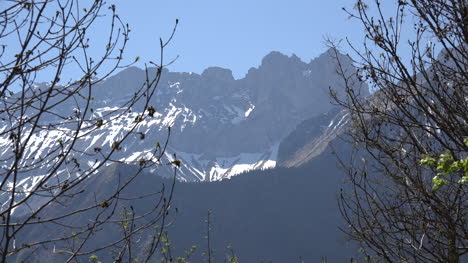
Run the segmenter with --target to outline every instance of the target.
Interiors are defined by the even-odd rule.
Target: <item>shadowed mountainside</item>
[[[240,175],[229,180],[207,183],[176,183],[170,217],[176,221],[169,229],[169,237],[174,247],[174,255],[182,255],[183,251],[196,244],[199,248],[192,262],[202,262],[201,253],[206,250],[206,226],[205,222],[208,210],[212,211],[212,227],[211,235],[212,245],[215,252],[215,261],[221,261],[224,257],[227,245],[232,245],[239,257],[240,262],[299,262],[300,258],[308,262],[317,262],[323,256],[328,258],[330,262],[345,262],[358,250],[345,244],[345,239],[338,227],[341,221],[337,206],[336,196],[342,179],[341,174],[335,163],[335,157],[328,151],[304,165],[294,168],[286,168],[282,167],[264,171],[254,171]],[[113,165],[95,177],[88,185],[79,202],[75,201],[69,204],[77,206],[91,204],[97,200],[102,200],[118,176],[127,177],[135,171],[136,167],[121,165]],[[171,181],[154,174],[143,174],[121,195],[130,196],[158,190],[162,184],[170,187]],[[43,227],[31,229],[27,238],[60,236],[64,234],[52,224]],[[117,235],[108,228],[104,233],[97,234],[86,247],[93,247],[93,242],[104,242]],[[61,262],[63,255],[51,253],[53,248],[49,247],[39,253],[50,258],[52,262]],[[133,204],[135,211],[142,211],[149,208],[154,200],[145,199]],[[150,234],[148,231],[141,235],[141,240],[135,247],[143,250]],[[110,261],[109,255],[96,253],[101,260]],[[55,205],[46,213],[59,213],[53,209],[65,209]],[[73,220],[86,222],[88,214]],[[17,262],[28,254],[22,253]],[[342,153],[347,152],[346,148],[341,148]],[[57,243],[56,250],[61,246]]]

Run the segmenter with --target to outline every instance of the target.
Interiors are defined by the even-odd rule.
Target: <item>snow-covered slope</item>
[[[181,161],[179,179],[183,181],[211,181],[224,179],[249,170],[271,168],[276,166],[280,142],[302,121],[329,111],[332,107],[328,94],[328,87],[341,87],[342,81],[336,74],[336,64],[329,51],[306,64],[294,55],[289,57],[278,52],[273,52],[265,56],[258,68],[251,68],[243,79],[234,80],[230,70],[217,67],[208,68],[202,74],[169,72],[165,69],[155,95],[149,103],[157,110],[153,117],[147,118],[140,122],[113,157],[114,160],[130,163],[135,163],[147,156],[152,154],[157,142],[163,143],[167,135],[167,128],[172,126],[170,140],[166,153],[167,162],[174,159],[174,152]],[[75,153],[67,161],[80,163],[75,168],[60,167],[55,174],[59,181],[77,175],[77,169],[86,169],[96,164],[93,155],[97,149],[111,149],[113,143],[120,140],[125,132],[135,123],[135,119],[142,109],[142,102],[135,103],[128,112],[118,106],[129,100],[142,85],[145,79],[145,72],[139,68],[131,67],[95,86],[91,103],[92,110],[91,119],[103,119],[103,125],[99,129],[81,133],[74,146]],[[34,133],[31,141],[25,152],[25,162],[36,162],[34,171],[22,173],[19,187],[27,192],[47,173],[55,167],[45,162],[49,153],[57,150],[58,141],[66,141],[74,131],[74,127],[64,126],[52,129],[45,128],[55,120],[53,114],[42,120],[44,128]],[[0,160],[11,160],[12,141],[6,135],[0,138]],[[62,116],[73,116],[77,111],[75,102],[61,105],[54,110]],[[354,69],[348,57],[342,56],[342,63],[350,70]],[[0,131],[8,128],[8,122],[0,119]],[[0,169],[7,169],[11,163],[5,161],[0,164]],[[121,114],[120,118],[114,120],[110,117],[117,112]],[[170,175],[161,170],[160,175]],[[149,74],[154,74],[155,69],[151,69]],[[37,89],[48,85],[40,84]]]
[[[337,139],[338,137],[343,135],[350,123],[350,117],[348,111],[335,108],[329,112],[306,120],[299,124],[295,130],[283,140],[279,148],[280,154],[278,157],[278,165],[285,167],[299,167],[311,161],[311,160],[325,152],[325,151],[332,141],[336,143],[340,143]]]

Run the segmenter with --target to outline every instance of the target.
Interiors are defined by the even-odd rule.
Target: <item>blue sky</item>
[[[115,1],[122,19],[130,24],[132,31],[131,40],[127,50],[127,57],[141,56],[141,62],[158,58],[157,48],[159,36],[165,38],[169,35],[176,18],[180,19],[179,27],[172,43],[166,52],[169,59],[179,55],[179,59],[169,68],[173,71],[189,71],[200,73],[208,66],[219,66],[232,69],[236,78],[243,77],[249,68],[259,64],[263,56],[274,50],[290,55],[294,53],[306,62],[327,50],[324,41],[325,37],[340,39],[348,36],[357,43],[362,40],[362,30],[357,22],[349,19],[341,8],[346,6],[352,8],[353,0],[291,0],[287,1],[269,0],[187,0],[155,1],[143,0],[141,1]]]
[[[124,56],[127,62],[132,62],[138,56],[142,58],[136,65],[143,68],[145,62],[159,60],[159,38],[167,39],[172,31],[176,19],[180,19],[179,26],[171,45],[166,49],[166,61],[179,56],[178,60],[168,68],[172,71],[179,71],[200,73],[209,66],[218,66],[231,69],[235,78],[242,78],[250,68],[258,66],[265,55],[272,51],[279,51],[288,55],[295,54],[307,62],[324,52],[327,48],[324,42],[324,38],[341,39],[347,37],[356,45],[362,44],[363,31],[359,22],[349,18],[342,8],[353,9],[354,0],[197,0],[108,0],[108,4],[115,4],[119,15],[124,22],[129,24],[132,30],[129,43]],[[110,17],[106,16],[97,20],[89,31],[93,44],[89,50],[92,56],[100,55],[105,46]],[[63,72],[66,80],[80,78],[77,69],[69,68]],[[49,74],[46,70],[36,81],[48,81]],[[81,7],[94,0],[80,0]],[[385,6],[391,6],[394,1],[385,1]],[[342,45],[345,52],[350,50],[346,45]],[[9,46],[14,47],[19,44],[11,42]],[[103,10],[105,14],[110,14],[110,10]],[[4,6],[0,0],[0,8]]]

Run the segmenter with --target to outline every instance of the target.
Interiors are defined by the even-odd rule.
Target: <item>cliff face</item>
[[[339,88],[342,83],[341,79],[336,73],[337,64],[330,50],[307,64],[294,55],[290,57],[277,52],[272,52],[264,57],[259,67],[250,69],[244,78],[235,80],[230,70],[217,67],[209,67],[201,74],[171,72],[164,70],[155,95],[149,103],[157,109],[154,118],[143,121],[135,133],[144,133],[152,142],[138,140],[138,134],[129,139],[123,148],[115,155],[119,160],[130,162],[138,159],[151,150],[155,141],[165,141],[167,127],[172,127],[171,139],[167,153],[169,160],[173,153],[177,153],[183,164],[179,179],[186,181],[210,181],[223,179],[248,170],[270,168],[276,166],[279,144],[302,121],[329,111],[333,107],[328,96],[329,87]],[[125,113],[119,121],[110,122],[106,119],[106,115],[116,110],[124,102],[129,100],[144,83],[145,73],[142,69],[131,67],[95,86],[91,103],[94,111],[90,118],[102,117],[105,124],[102,128],[80,138],[76,143],[76,148],[83,152],[92,151],[95,147],[108,148],[134,120],[136,115],[142,108],[141,102],[132,107],[132,112]],[[50,145],[63,135],[50,134],[47,130],[36,133],[37,148],[32,146],[28,154],[45,155]],[[77,106],[75,102],[61,104],[56,110],[59,114],[72,116]],[[354,70],[350,60],[346,56],[340,55],[343,65],[350,70]],[[8,149],[9,140],[0,137],[0,149]],[[85,165],[92,161],[84,154],[76,157]],[[8,159],[8,151],[0,151],[1,159]],[[42,121],[53,122],[53,114]],[[148,74],[155,75],[155,69],[150,69]]]

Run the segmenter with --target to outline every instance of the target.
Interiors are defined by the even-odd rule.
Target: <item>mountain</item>
[[[161,134],[164,127],[172,126],[172,139],[169,144],[169,153],[175,152],[182,161],[181,179],[185,181],[213,181],[227,178],[248,170],[272,168],[276,165],[279,143],[303,120],[326,113],[333,107],[328,94],[330,86],[335,87],[342,85],[342,81],[336,74],[336,64],[329,51],[306,64],[295,56],[289,57],[278,52],[272,52],[264,57],[259,67],[250,69],[244,78],[235,80],[230,70],[216,67],[207,68],[202,74],[164,72],[153,103],[159,111],[157,119],[148,124],[142,122],[142,130],[147,134]],[[100,88],[109,92],[98,97],[108,97],[111,92],[114,97],[125,96],[131,83],[136,83],[145,76],[143,71],[133,68],[108,80]],[[128,146],[122,156],[131,154],[136,159],[136,153],[142,153],[151,148],[140,144]],[[342,56],[345,65],[350,69],[354,69],[349,58]],[[162,136],[155,140],[163,140]],[[103,133],[110,134],[105,129]]]
[[[133,164],[154,148],[154,141],[164,141],[167,127],[171,127],[171,137],[166,156],[170,161],[174,152],[182,162],[172,202],[171,216],[175,221],[174,226],[168,229],[176,253],[181,254],[193,245],[204,244],[204,222],[207,210],[213,210],[213,245],[217,259],[223,259],[226,245],[232,244],[242,262],[291,262],[303,260],[314,262],[324,257],[337,262],[347,261],[357,249],[346,244],[343,235],[338,229],[341,223],[336,201],[336,193],[342,180],[330,147],[348,123],[346,111],[332,105],[328,96],[329,87],[340,87],[343,83],[335,71],[337,66],[329,51],[306,64],[294,55],[290,57],[277,52],[268,53],[259,67],[250,69],[244,78],[235,80],[230,70],[214,67],[208,68],[201,74],[164,71],[156,95],[149,103],[157,109],[154,117],[141,122],[134,134],[113,158],[128,164],[113,164],[101,170],[75,191],[73,198],[64,198],[41,211],[49,217],[60,216],[69,207],[76,209],[88,206],[111,195],[121,179],[132,175],[137,168]],[[91,105],[95,116],[103,119],[105,124],[99,129],[78,139],[76,148],[85,153],[98,147],[110,148],[112,144],[135,118],[143,106],[140,102],[132,106],[131,112],[122,112],[123,117],[116,121],[105,119],[108,113],[121,110],[118,105],[127,100],[141,87],[146,73],[139,68],[129,68],[97,85]],[[39,226],[28,225],[16,242],[21,245],[23,241],[59,238],[74,230],[57,227],[57,223],[64,225],[81,225],[101,210],[91,211],[54,222],[47,222]],[[156,170],[150,170],[138,177],[121,195],[127,197],[158,191],[162,185],[170,186],[170,167],[163,166]],[[37,259],[48,258],[49,262],[63,262],[64,255],[57,252],[64,244],[57,241],[38,250],[25,250],[15,257],[18,262],[33,253]],[[60,138],[45,132],[39,133],[27,155],[41,156],[46,153],[50,144]],[[93,236],[86,249],[110,241],[120,230],[118,226],[109,226]],[[137,202],[121,201],[121,207],[132,205],[136,212],[147,211],[156,200],[143,198]],[[19,185],[26,191],[32,187],[40,175],[26,175]],[[70,103],[61,106],[58,110],[63,114],[72,114],[77,105]],[[151,233],[146,231],[139,235],[138,248],[143,249]],[[0,142],[0,152],[4,158],[8,153],[8,140],[4,138]],[[76,156],[82,165],[93,164],[86,154]],[[340,55],[346,69],[354,71],[350,58]],[[334,150],[348,152],[347,145],[338,143]],[[110,259],[108,254],[99,254],[100,259]],[[15,216],[19,218],[24,215],[16,210]],[[197,253],[196,262],[201,261],[201,254]],[[147,140],[139,140],[142,133]],[[155,69],[150,69],[150,74],[155,74]]]
[[[329,87],[339,87],[343,85],[341,78],[336,73],[337,64],[332,56],[334,51],[330,50],[306,64],[294,55],[289,57],[278,52],[272,52],[264,57],[259,67],[250,69],[243,79],[234,79],[230,70],[217,67],[208,68],[201,74],[172,72],[164,70],[155,95],[148,103],[156,108],[155,116],[141,122],[122,148],[112,158],[128,163],[135,163],[141,158],[151,153],[156,142],[165,142],[168,127],[172,127],[170,141],[165,155],[169,161],[174,158],[171,154],[176,153],[182,164],[178,178],[183,181],[217,181],[249,170],[273,168],[277,165],[279,148],[282,140],[299,124],[309,118],[322,115],[332,109],[328,92]],[[74,144],[74,152],[66,162],[72,163],[77,161],[82,170],[94,165],[93,154],[97,148],[110,151],[114,142],[119,140],[129,128],[142,108],[144,100],[137,102],[127,112],[120,106],[131,99],[137,90],[141,88],[146,76],[144,70],[131,67],[95,85],[89,107],[93,110],[89,119],[100,119],[104,122],[100,129],[89,132],[82,132]],[[34,132],[29,146],[25,150],[25,167],[32,166],[22,172],[17,187],[27,192],[49,171],[54,168],[52,163],[38,162],[57,150],[57,142],[69,137],[74,133],[74,127],[64,125],[57,127],[52,125],[58,116],[69,116],[70,120],[85,104],[70,99],[50,110],[40,121],[41,129]],[[0,160],[5,160],[1,167],[7,168],[12,162],[12,142],[9,138],[10,134],[4,132],[11,126],[6,117],[1,117],[0,123],[0,155]],[[58,168],[55,177],[74,177],[74,172],[62,166]],[[350,57],[339,55],[346,70],[354,71]],[[47,89],[47,83],[35,85],[38,91]],[[108,117],[116,112],[122,115],[118,120]],[[62,94],[57,94],[50,100],[59,102]],[[148,74],[155,75],[155,69],[151,68]],[[166,176],[171,174],[167,171],[159,173]],[[1,196],[2,203],[9,199]]]
[[[339,229],[343,224],[337,205],[336,198],[342,179],[334,157],[329,150],[302,166],[290,168],[280,167],[263,171],[257,170],[245,173],[229,179],[213,182],[176,182],[169,218],[170,225],[167,229],[174,257],[183,256],[185,251],[194,245],[198,247],[190,262],[205,262],[203,252],[206,252],[206,225],[207,211],[211,210],[211,239],[214,258],[214,262],[222,262],[228,252],[227,247],[231,244],[240,262],[320,262],[324,258],[331,262],[347,262],[359,251],[355,245],[347,243],[344,235]],[[77,208],[86,207],[112,193],[112,186],[108,182],[124,181],[123,177],[134,174],[138,167],[116,164],[107,168],[95,177],[84,187],[87,191],[80,194],[66,205]],[[47,258],[49,262],[63,262],[67,255],[56,252],[66,247],[67,243],[58,241],[51,244],[47,244],[39,249],[26,249],[16,256],[16,262],[26,259],[30,262],[39,262],[43,258]],[[138,177],[121,195],[127,197],[141,195],[161,189],[164,184],[167,188],[172,184],[171,180],[147,173]],[[47,222],[38,227],[30,226],[22,237],[26,240],[37,240],[59,238],[69,234],[74,229],[58,228],[55,222]],[[85,251],[115,240],[121,229],[111,225],[94,234],[84,248]],[[138,213],[148,210],[156,200],[149,198],[144,198],[134,202],[121,201],[121,207],[133,205],[132,209]],[[136,252],[143,251],[150,240],[152,228],[135,236],[134,248]],[[58,222],[64,225],[80,224],[95,216],[93,210],[89,213]],[[59,215],[63,212],[63,204],[56,204],[43,212],[50,216]],[[112,258],[107,251],[95,253],[102,262],[112,262]],[[151,262],[160,262],[158,254]],[[81,260],[86,261],[89,256],[83,256]],[[21,244],[23,239],[18,239],[16,244]],[[136,220],[137,227],[143,222]],[[346,147],[338,148],[346,152]]]
[[[340,134],[341,136],[348,126],[349,120],[347,111],[339,108],[334,108],[326,113],[303,121],[282,141],[279,147],[278,165],[284,167],[298,167],[307,163],[324,152],[333,140],[337,139]]]
[[[168,234],[174,256],[184,255],[185,251],[194,245],[198,247],[190,262],[204,262],[206,249],[206,213],[211,210],[211,238],[215,261],[222,261],[228,252],[226,246],[232,246],[240,262],[316,262],[325,259],[329,262],[346,262],[359,256],[357,245],[348,243],[339,227],[344,227],[336,199],[342,185],[343,177],[332,150],[342,156],[349,156],[352,145],[341,142],[339,137],[348,125],[346,110],[334,108],[328,112],[303,121],[279,145],[278,166],[273,169],[248,171],[228,179],[210,182],[176,182],[172,197],[166,191],[165,198],[172,198],[169,217]],[[104,169],[81,186],[73,197],[51,205],[41,212],[49,217],[60,217],[69,206],[78,209],[90,206],[113,195],[120,182],[124,182],[138,170],[138,166],[114,164]],[[127,201],[132,196],[145,196],[161,189],[169,189],[174,181],[154,173],[142,173],[120,195],[124,197],[115,211],[130,207],[137,213],[148,211],[159,198],[153,196]],[[26,259],[30,262],[40,262],[40,258],[47,258],[49,262],[63,262],[68,254],[58,253],[69,244],[58,241],[51,244],[46,244],[40,249],[26,249],[14,257],[14,263]],[[27,227],[24,235],[16,241],[19,245],[25,240],[59,239],[75,229],[57,228],[57,222],[45,222],[39,227],[32,225]],[[101,227],[101,231],[94,233],[83,250],[92,249],[116,239],[122,230],[113,224]],[[65,226],[80,225],[99,214],[102,210],[98,209],[60,220],[59,224]],[[152,234],[151,228],[136,235],[134,247],[135,251],[145,251]],[[112,262],[112,255],[106,251],[94,253],[104,262]],[[136,221],[137,225],[143,224],[146,219]],[[83,256],[81,260],[86,261],[88,256]],[[152,261],[158,262],[158,255]],[[36,261],[30,257],[32,252]],[[116,212],[114,216],[121,216]]]

